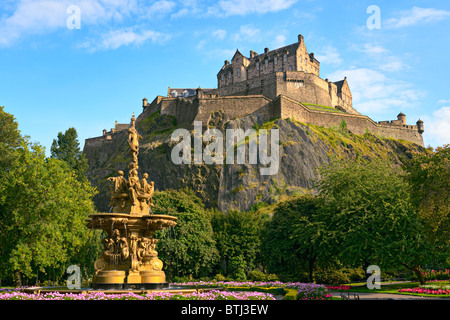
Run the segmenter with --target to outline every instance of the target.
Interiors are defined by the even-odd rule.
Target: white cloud
[[[244,25],[242,26],[241,26],[238,33],[234,35],[233,39],[236,41],[256,41],[260,40],[258,38],[260,34],[260,29],[256,28],[251,25]]]
[[[100,24],[123,21],[124,19],[141,12],[145,8],[138,4],[136,0],[77,0],[20,0],[15,7],[9,14],[0,17],[0,46],[6,47],[16,44],[20,39],[31,35],[51,33],[67,27],[66,21],[71,16],[67,12],[67,8],[72,5],[77,5],[80,9],[81,29],[87,26],[94,26]],[[173,1],[156,1],[148,10],[159,10],[159,12],[170,10],[174,5]]]
[[[196,47],[197,50],[202,50],[205,46],[207,42],[205,39],[200,40],[197,44]]]
[[[376,65],[378,69],[388,72],[397,72],[409,68],[409,67],[402,58],[390,55],[389,50],[380,45],[372,43],[365,43],[364,45],[360,46],[355,45],[351,47],[357,51],[362,52],[368,55],[371,60],[370,61]]]
[[[179,0],[178,3],[177,8],[181,8],[176,12],[171,15],[171,19],[176,19],[181,17],[190,16],[201,16],[206,14],[207,10],[204,6],[200,6],[202,5],[196,0]]]
[[[140,45],[147,41],[150,41],[156,43],[161,43],[167,41],[169,38],[169,36],[165,34],[151,30],[144,30],[140,32],[136,32],[130,29],[124,29],[122,30],[114,30],[107,33],[103,35],[101,40],[89,41],[83,43],[78,47],[87,49],[91,52],[102,50],[115,50],[123,46]]]
[[[209,8],[209,13],[219,15],[231,16],[232,15],[245,15],[253,13],[257,13],[262,14],[270,12],[275,12],[287,9],[293,5],[298,0],[220,0],[216,6]]]
[[[206,61],[215,61],[226,60],[224,59],[230,60],[234,55],[236,51],[231,49],[224,49],[217,48],[209,50],[204,50],[202,54],[203,59]]]
[[[450,11],[443,10],[431,8],[427,8],[413,7],[412,9],[400,12],[398,18],[392,18],[387,20],[383,25],[388,28],[398,28],[410,26],[419,24],[423,24],[440,21],[450,17]]]
[[[411,110],[423,93],[415,89],[411,83],[406,82],[393,79],[378,71],[366,68],[352,68],[354,69],[339,70],[327,76],[328,79],[335,81],[342,79],[346,76],[352,93],[353,103],[353,107],[361,113],[366,114],[382,116],[391,116],[391,113],[403,111]]]
[[[391,72],[396,72],[410,68],[411,67],[404,62],[404,61],[397,57],[393,56],[388,56],[383,59],[383,61],[379,64],[379,68],[384,71]]]
[[[439,109],[433,112],[431,116],[425,116],[423,120],[425,129],[424,138],[427,141],[432,144],[433,147],[442,146],[445,144],[450,144],[450,106],[444,106]]]
[[[321,49],[319,54],[315,54],[315,58],[322,63],[325,63],[329,65],[338,65],[342,63],[342,60],[336,48],[330,45],[327,46]]]
[[[66,26],[66,10],[68,6],[64,1],[21,1],[17,6],[15,11],[10,16],[4,17],[0,20],[0,45],[5,46],[11,45],[13,43],[24,33],[37,34],[49,29],[52,30]]]
[[[377,55],[385,53],[389,51],[383,47],[379,45],[368,43],[367,43],[363,45],[363,48],[357,48],[357,50],[368,54],[371,55]]]
[[[212,32],[213,37],[215,37],[217,39],[222,40],[226,37],[227,33],[226,30],[220,29],[218,30],[216,30]]]
[[[286,44],[287,37],[285,35],[281,34],[280,34],[276,36],[274,41],[272,45],[273,45],[274,48],[279,48],[285,46]]]
[[[441,99],[437,102],[441,104],[444,103],[450,103],[450,99]]]
[[[162,1],[157,1],[153,3],[148,7],[144,9],[144,11],[149,18],[166,14],[172,11],[176,5],[175,1],[171,1],[161,0]]]

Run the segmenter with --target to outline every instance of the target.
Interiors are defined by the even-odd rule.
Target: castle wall
[[[237,83],[209,91],[209,93],[214,93],[222,96],[241,95],[252,95],[261,94],[273,100],[280,94],[304,103],[310,103],[330,106],[334,107],[329,91],[328,82],[322,79],[316,75],[311,73],[292,71],[276,72]],[[336,94],[335,101],[338,101]]]
[[[191,124],[195,121],[201,121],[205,126],[208,122],[212,113],[222,110],[231,118],[252,114],[259,115],[264,122],[276,118],[286,119],[292,117],[298,121],[326,127],[332,125],[338,127],[344,119],[348,129],[356,134],[363,135],[367,130],[382,137],[407,140],[417,144],[423,146],[423,139],[416,126],[397,123],[398,121],[376,123],[368,117],[360,114],[338,113],[314,110],[309,109],[297,101],[301,95],[302,100],[311,103],[323,104],[327,97],[322,85],[313,74],[309,74],[305,77],[299,77],[300,73],[286,74],[288,81],[284,81],[284,73],[277,73],[277,77],[268,77],[267,80],[272,81],[268,85],[258,86],[259,82],[267,78],[248,80],[249,85],[235,84],[234,88],[245,88],[246,94],[254,92],[254,95],[217,96],[209,92],[201,97],[191,98],[174,98],[158,97],[145,109],[142,115],[152,113],[160,108],[162,114],[175,115],[178,124]],[[269,95],[271,89],[278,88],[275,93],[287,91],[291,96],[281,94],[273,99],[261,94],[261,90]],[[303,91],[301,85],[293,91],[291,87],[299,83],[293,80],[304,80],[304,86],[311,89]],[[298,96],[292,97],[292,92],[297,92]],[[226,87],[215,91],[222,91],[230,88]]]
[[[271,107],[272,105],[271,100],[263,96],[259,95],[257,96],[233,96],[227,97],[205,98],[199,99],[199,107],[197,116],[195,117],[195,121],[201,121],[206,124],[212,112],[223,110],[226,114],[232,118],[250,114],[257,114],[261,116],[264,121],[274,118],[275,116]]]
[[[271,99],[275,99],[277,95],[277,79],[276,74],[273,73],[258,77],[226,86],[216,89],[208,91],[209,94],[217,94],[221,96],[234,96],[259,95],[263,95]]]
[[[159,104],[161,112],[161,115],[167,114],[176,117],[178,124],[189,124],[193,122],[196,116],[199,112],[199,108],[198,99],[192,98],[166,98],[161,100]]]
[[[277,93],[286,96],[303,103],[309,103],[329,106],[333,107],[328,88],[328,83],[316,75],[311,73],[299,72],[290,72],[288,71],[277,77]]]
[[[284,96],[280,96],[274,103],[275,107],[280,109],[281,118],[284,119],[292,117],[298,121],[326,127],[333,125],[338,127],[343,119],[345,120],[348,129],[356,134],[363,135],[367,130],[375,134],[388,138],[401,139],[413,142],[421,146],[424,146],[422,135],[417,130],[417,126],[413,125],[400,125],[378,124],[365,115],[357,115],[342,113],[336,113],[312,110],[306,108],[294,100]]]

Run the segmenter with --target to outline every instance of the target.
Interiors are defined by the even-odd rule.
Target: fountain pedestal
[[[104,251],[96,261],[94,265],[95,271],[93,282],[94,289],[107,289],[112,288],[117,289],[126,288],[141,289],[160,288],[166,286],[166,279],[164,271],[162,271],[163,263],[158,257],[158,253],[155,249],[158,239],[153,238],[155,231],[175,226],[177,218],[173,216],[165,215],[141,215],[121,213],[101,213],[90,215],[87,221],[87,227],[94,229],[102,229],[108,234],[104,241]]]
[[[152,198],[154,190],[154,185],[153,181],[147,182],[148,174],[144,173],[143,178],[139,181],[138,174],[138,163],[139,139],[143,138],[136,132],[134,113],[128,131],[128,141],[133,161],[128,165],[129,169],[128,179],[125,179],[123,171],[118,171],[118,176],[107,178],[111,183],[110,213],[91,214],[86,221],[89,229],[101,229],[106,232],[107,236],[104,240],[104,250],[94,264],[95,272],[92,285],[94,289],[158,289],[168,286],[163,268],[163,262],[158,258],[158,254],[155,249],[158,239],[153,238],[155,231],[175,226],[177,218],[173,216],[150,214],[153,203]]]

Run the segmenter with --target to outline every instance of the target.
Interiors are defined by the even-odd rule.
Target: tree
[[[320,194],[324,197],[325,203],[320,219],[325,223],[328,241],[332,249],[344,263],[351,264],[363,262],[366,268],[369,264],[375,264],[381,267],[398,266],[402,265],[415,272],[421,282],[423,282],[420,266],[434,259],[436,252],[425,239],[425,232],[422,222],[410,200],[409,184],[405,180],[403,171],[389,162],[374,160],[370,162],[335,162],[320,169],[321,178],[318,184]]]
[[[17,286],[21,284],[22,277],[29,278],[36,276],[38,272],[46,273],[64,270],[73,258],[80,255],[80,251],[87,239],[88,230],[85,226],[85,220],[89,214],[94,213],[94,206],[92,200],[95,191],[88,182],[79,182],[65,162],[54,158],[46,158],[42,147],[37,144],[28,144],[25,140],[14,155],[18,164],[7,173],[7,178],[3,186],[0,213],[0,240],[1,245],[0,268],[3,277],[14,274]]]
[[[245,280],[247,273],[257,267],[262,261],[260,256],[261,238],[261,234],[263,227],[269,216],[255,211],[243,212],[236,210],[230,210],[227,214],[217,211],[214,213],[212,221],[214,235],[220,255],[222,264],[222,272],[232,276],[238,280]]]
[[[413,206],[419,210],[419,215],[423,220],[427,229],[428,240],[436,246],[441,248],[440,251],[444,257],[450,256],[449,252],[450,248],[450,145],[446,145],[422,154],[417,154],[405,168],[408,174],[407,177],[408,181],[411,186],[411,197]]]
[[[16,161],[15,152],[16,149],[21,147],[23,139],[18,128],[18,123],[15,121],[14,116],[4,111],[4,107],[0,106],[0,169],[2,173],[7,172]],[[0,174],[0,182],[5,176],[4,174]]]
[[[218,259],[218,254],[213,237],[213,232],[211,224],[211,213],[205,209],[203,204],[193,191],[185,188],[180,190],[175,190],[155,191],[153,200],[156,207],[152,210],[154,214],[166,214],[178,217],[177,224],[173,229],[169,228],[163,231],[158,231],[155,236],[159,241],[156,248],[160,258],[165,264],[164,269],[169,276],[191,276],[196,278],[209,275]]]
[[[309,281],[314,282],[314,271],[318,265],[324,266],[330,259],[326,248],[322,247],[323,240],[323,223],[317,219],[318,213],[321,208],[322,202],[320,198],[310,195],[303,195],[297,198],[281,202],[277,205],[272,219],[267,223],[264,235],[262,248],[265,262],[270,272],[274,272],[284,277],[298,279],[301,273],[308,269]]]
[[[88,167],[88,163],[83,153],[80,151],[77,132],[75,128],[70,128],[64,132],[66,133],[59,132],[57,138],[53,140],[51,148],[51,157],[57,159],[65,161],[72,170],[74,170],[79,180],[85,181],[87,179],[85,175]]]

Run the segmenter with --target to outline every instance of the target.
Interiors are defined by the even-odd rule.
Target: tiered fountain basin
[[[116,290],[127,289],[143,290],[168,288],[162,262],[158,257],[158,253],[155,249],[158,239],[152,238],[156,231],[175,226],[177,218],[169,215],[121,213],[114,212],[112,213],[99,213],[90,215],[86,222],[89,229],[101,229],[106,232],[107,236],[104,241],[105,250],[94,263],[95,272],[92,284],[93,289],[112,289]]]

